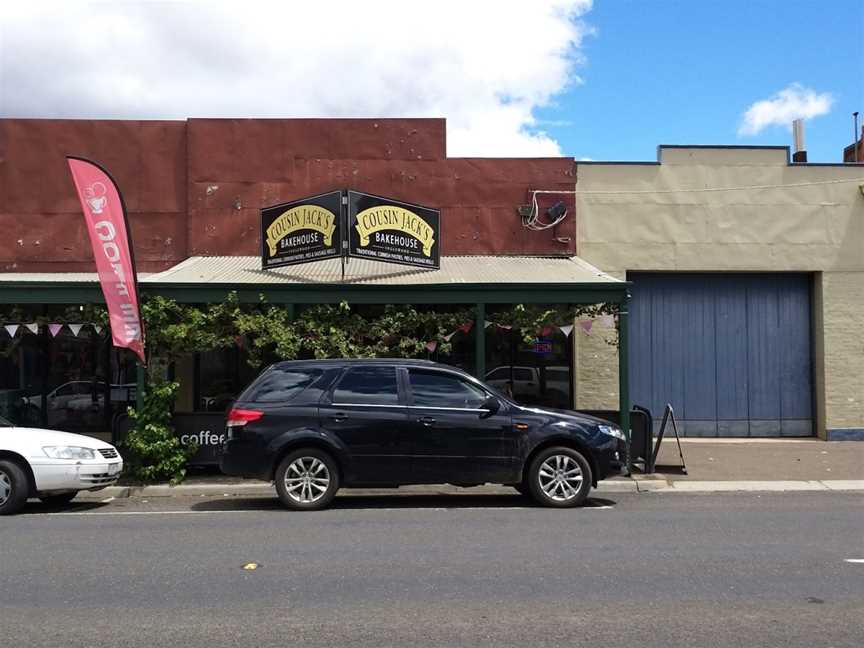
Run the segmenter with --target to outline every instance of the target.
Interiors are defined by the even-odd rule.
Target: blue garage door
[[[628,273],[633,285],[631,349],[631,391],[633,402],[650,408],[658,421],[667,402],[672,404],[685,436],[731,437],[811,436],[813,431],[810,275],[795,274],[668,274]]]

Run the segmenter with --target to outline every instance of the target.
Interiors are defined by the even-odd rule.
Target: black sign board
[[[348,191],[348,256],[433,269],[440,269],[440,214],[439,210],[354,191]]]
[[[175,435],[183,445],[195,444],[199,450],[188,460],[189,465],[200,466],[218,465],[222,445],[226,438],[226,414],[219,412],[196,412],[192,413],[173,413],[172,420]],[[112,431],[112,439],[115,444],[124,444],[128,432],[133,428],[133,420],[127,415],[123,414],[115,419]]]
[[[342,256],[343,229],[342,206],[342,190],[328,193],[261,209],[262,227],[262,268],[264,269],[310,262]]]

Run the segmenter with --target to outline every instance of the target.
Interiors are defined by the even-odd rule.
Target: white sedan
[[[53,505],[67,504],[82,490],[98,490],[114,484],[119,478],[123,465],[122,459],[115,447],[92,437],[57,431],[34,428],[18,427],[0,417],[0,515],[13,514],[21,509],[29,497],[39,497],[43,502]]]

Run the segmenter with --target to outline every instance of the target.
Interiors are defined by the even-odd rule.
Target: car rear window
[[[333,402],[337,404],[366,404],[397,405],[399,402],[396,371],[395,367],[356,367],[347,371],[338,383],[334,392]]]
[[[286,368],[275,367],[263,375],[255,385],[252,400],[256,402],[285,402],[293,399],[315,381],[323,372],[318,369]]]

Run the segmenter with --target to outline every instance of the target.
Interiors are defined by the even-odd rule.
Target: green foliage
[[[132,454],[130,465],[130,472],[135,478],[145,481],[168,479],[174,484],[179,483],[185,477],[187,460],[198,450],[194,444],[183,445],[175,435],[171,422],[175,393],[179,386],[176,382],[163,382],[149,384],[143,399],[143,406],[140,412],[130,407],[128,413],[134,422],[134,426],[127,436],[124,445]]]
[[[560,326],[573,323],[576,318],[593,318],[609,314],[617,314],[617,305],[613,304],[600,303],[596,304],[572,306],[562,305],[528,305],[518,304],[503,310],[496,311],[490,315],[490,319],[496,323],[509,325],[521,332],[523,339],[526,343],[531,343],[538,333],[549,326]],[[608,342],[617,347],[617,333],[614,339]]]
[[[437,352],[444,355],[451,352],[450,334],[463,325],[474,322],[474,309],[439,310],[408,305],[387,305],[362,315],[346,303],[313,305],[296,312],[289,306],[268,304],[263,297],[257,304],[240,304],[236,294],[231,292],[223,302],[203,305],[183,304],[161,296],[146,297],[141,305],[148,357],[172,362],[184,355],[242,345],[246,348],[250,366],[259,367],[268,353],[281,359],[347,357],[425,357],[428,353],[427,343],[435,342]],[[156,369],[160,363],[151,362],[150,384],[145,391],[143,409],[139,412],[129,409],[135,424],[125,444],[133,452],[132,473],[136,478],[146,481],[169,479],[175,483],[183,479],[186,463],[197,448],[182,445],[174,435],[171,420],[177,383],[166,382]],[[571,324],[579,317],[593,317],[617,312],[615,305],[601,304],[586,306],[516,304],[506,307],[491,307],[487,316],[490,321],[519,330],[528,344],[547,327]],[[50,323],[55,322],[109,324],[105,306],[88,304],[84,306],[69,306],[63,314],[33,316],[17,305],[0,314],[7,321]],[[608,342],[617,346],[617,338]]]

